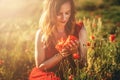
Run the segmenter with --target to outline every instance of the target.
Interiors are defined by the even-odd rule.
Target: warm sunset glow
[[[24,0],[0,0],[0,18],[4,18],[16,16],[21,15],[25,14],[23,15],[27,14],[28,16],[28,13],[32,14],[30,13],[36,9],[36,8],[39,9],[39,4],[37,3],[40,3],[40,0],[34,0],[36,1],[32,0],[28,0],[30,1]]]

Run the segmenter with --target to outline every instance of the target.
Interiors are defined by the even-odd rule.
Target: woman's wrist
[[[55,57],[62,59],[65,57],[59,53],[58,53],[54,55],[57,56]]]
[[[58,53],[63,59],[65,57],[64,53]]]

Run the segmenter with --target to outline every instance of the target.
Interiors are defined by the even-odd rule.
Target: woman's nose
[[[62,16],[62,20],[64,21],[68,18],[67,17],[64,13]]]

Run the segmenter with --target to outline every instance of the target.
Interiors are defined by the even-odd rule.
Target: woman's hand
[[[71,40],[68,42],[69,43],[64,46],[65,48],[66,49],[73,54],[74,52],[75,54],[78,50],[79,45],[79,41],[77,40]]]
[[[66,40],[62,38],[61,38],[55,47],[60,53],[61,54],[66,56],[67,54],[67,56],[74,53],[78,52],[79,43],[78,39],[74,36],[73,35],[69,35],[67,39]]]

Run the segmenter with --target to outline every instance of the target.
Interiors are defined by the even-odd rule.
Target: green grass
[[[119,78],[120,72],[120,59],[119,61],[120,55],[120,29],[120,16],[119,18],[120,12],[120,6],[111,6],[111,7],[99,9],[98,7],[94,10],[86,10],[79,8],[76,16],[77,20],[81,19],[82,21],[85,16],[87,20],[89,19],[90,20],[90,24],[85,26],[88,32],[88,35],[91,36],[91,32],[93,36],[94,34],[96,38],[95,40],[89,40],[91,44],[88,51],[88,63],[89,61],[88,67],[82,68],[84,69],[79,70],[80,74],[77,75],[81,75],[75,78],[81,78],[81,80],[99,80],[103,79],[116,80]],[[28,77],[31,70],[35,65],[34,58],[34,42],[36,30],[39,28],[38,21],[39,23],[39,15],[37,14],[34,15],[36,16],[19,17],[12,19],[1,19],[0,22],[0,62],[1,60],[5,61],[1,64],[0,65],[0,80],[28,80]],[[95,28],[93,28],[91,24],[94,18],[95,20],[95,24],[97,24],[98,23],[97,16],[100,16],[101,18],[102,25],[100,28],[100,24]],[[114,43],[110,43],[108,38],[110,34],[115,34],[116,36],[116,42]],[[38,13],[40,13],[39,10]]]

